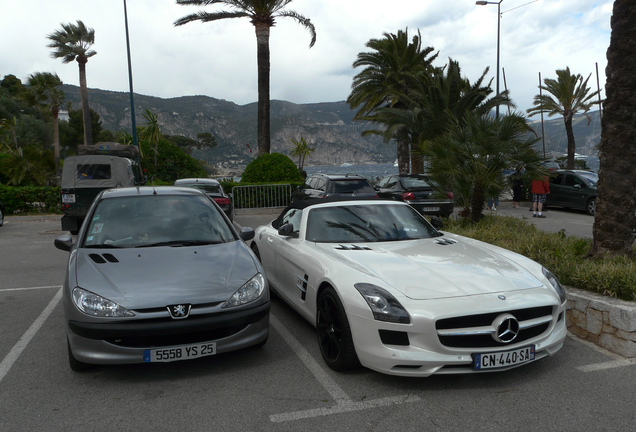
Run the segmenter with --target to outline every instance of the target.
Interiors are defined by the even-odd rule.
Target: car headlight
[[[374,319],[381,321],[406,324],[410,323],[410,317],[408,313],[395,297],[386,290],[374,285],[366,283],[359,283],[354,285],[367,302],[373,313]]]
[[[542,271],[544,275],[548,280],[559,296],[561,303],[565,302],[566,296],[565,290],[555,275],[544,267],[543,266]]]
[[[100,317],[132,317],[136,314],[109,300],[91,292],[78,287],[73,290],[72,296],[74,304],[79,310],[88,315]]]
[[[251,279],[238,290],[223,304],[222,308],[234,307],[246,304],[255,301],[263,294],[265,287],[265,280],[262,274],[259,273]]]

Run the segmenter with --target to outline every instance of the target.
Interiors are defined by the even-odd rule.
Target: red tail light
[[[415,195],[411,192],[406,192],[402,194],[402,199],[407,200],[415,200]]]
[[[451,192],[447,192],[447,195],[446,193],[447,198],[452,199],[454,199],[454,194]]]
[[[230,204],[230,199],[226,198],[214,198],[214,200],[219,206],[228,205]]]

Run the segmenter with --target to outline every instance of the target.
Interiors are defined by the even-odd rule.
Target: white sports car
[[[333,370],[345,370],[361,365],[382,373],[405,376],[428,376],[432,374],[473,373],[510,369],[554,354],[562,347],[566,336],[564,289],[553,274],[536,262],[513,252],[465,237],[438,231],[407,204],[393,201],[313,201],[293,203],[271,224],[259,227],[251,247],[261,262],[272,289],[287,303],[317,328],[318,343],[324,360]]]

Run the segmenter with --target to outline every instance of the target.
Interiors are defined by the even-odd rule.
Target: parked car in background
[[[231,221],[233,221],[234,213],[234,209],[231,196],[224,191],[222,185],[217,180],[205,178],[186,178],[176,180],[174,184],[176,186],[196,188],[203,191],[215,201]]]
[[[306,179],[305,183],[292,193],[292,201],[304,200],[315,198],[338,197],[373,198],[377,198],[377,193],[366,178],[357,174],[326,174],[318,173],[310,176]]]
[[[545,206],[558,206],[566,208],[579,209],[587,211],[590,215],[594,215],[596,206],[598,174],[590,171],[578,170],[561,170],[555,170],[550,172],[549,180],[550,184],[550,192],[546,198]]]
[[[163,186],[123,188],[106,190],[97,195],[74,244],[71,235],[60,236],[55,241],[56,248],[70,252],[63,290],[63,304],[70,368],[76,371],[87,368],[89,364],[113,364],[169,362],[219,354],[265,343],[268,337],[270,304],[268,286],[260,264],[244,242],[254,237],[254,229],[244,227],[239,234],[214,202],[202,192],[194,189]]]
[[[69,231],[73,236],[77,234],[96,195],[104,189],[141,185],[145,183],[145,178],[139,163],[139,152],[136,146],[107,142],[101,142],[94,145],[78,145],[78,155],[65,158],[62,172],[61,185],[61,208],[63,215],[61,221],[62,230]]]
[[[407,175],[394,175],[382,178],[378,182],[375,187],[379,197],[405,202],[410,205],[421,214],[426,215],[433,215],[447,217],[453,213],[454,209],[454,196],[452,192],[440,192],[433,180],[429,176],[418,174],[411,174]]]

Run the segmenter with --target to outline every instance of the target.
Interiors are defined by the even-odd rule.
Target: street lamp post
[[[476,1],[476,5],[484,6],[490,4],[496,4],[498,7],[497,37],[497,64],[496,69],[497,67],[496,86],[496,95],[499,95],[500,91],[499,77],[500,73],[500,27],[501,15],[500,6],[503,0],[498,1],[500,2],[480,1]],[[499,103],[496,106],[496,117],[499,118]]]
[[[124,7],[125,26],[126,40],[127,51],[128,69],[129,81],[130,95],[131,115],[132,127],[132,131],[133,145],[138,148],[138,144],[136,126],[133,87],[131,60],[130,47],[128,26],[127,11],[126,4],[126,0],[123,1]]]

